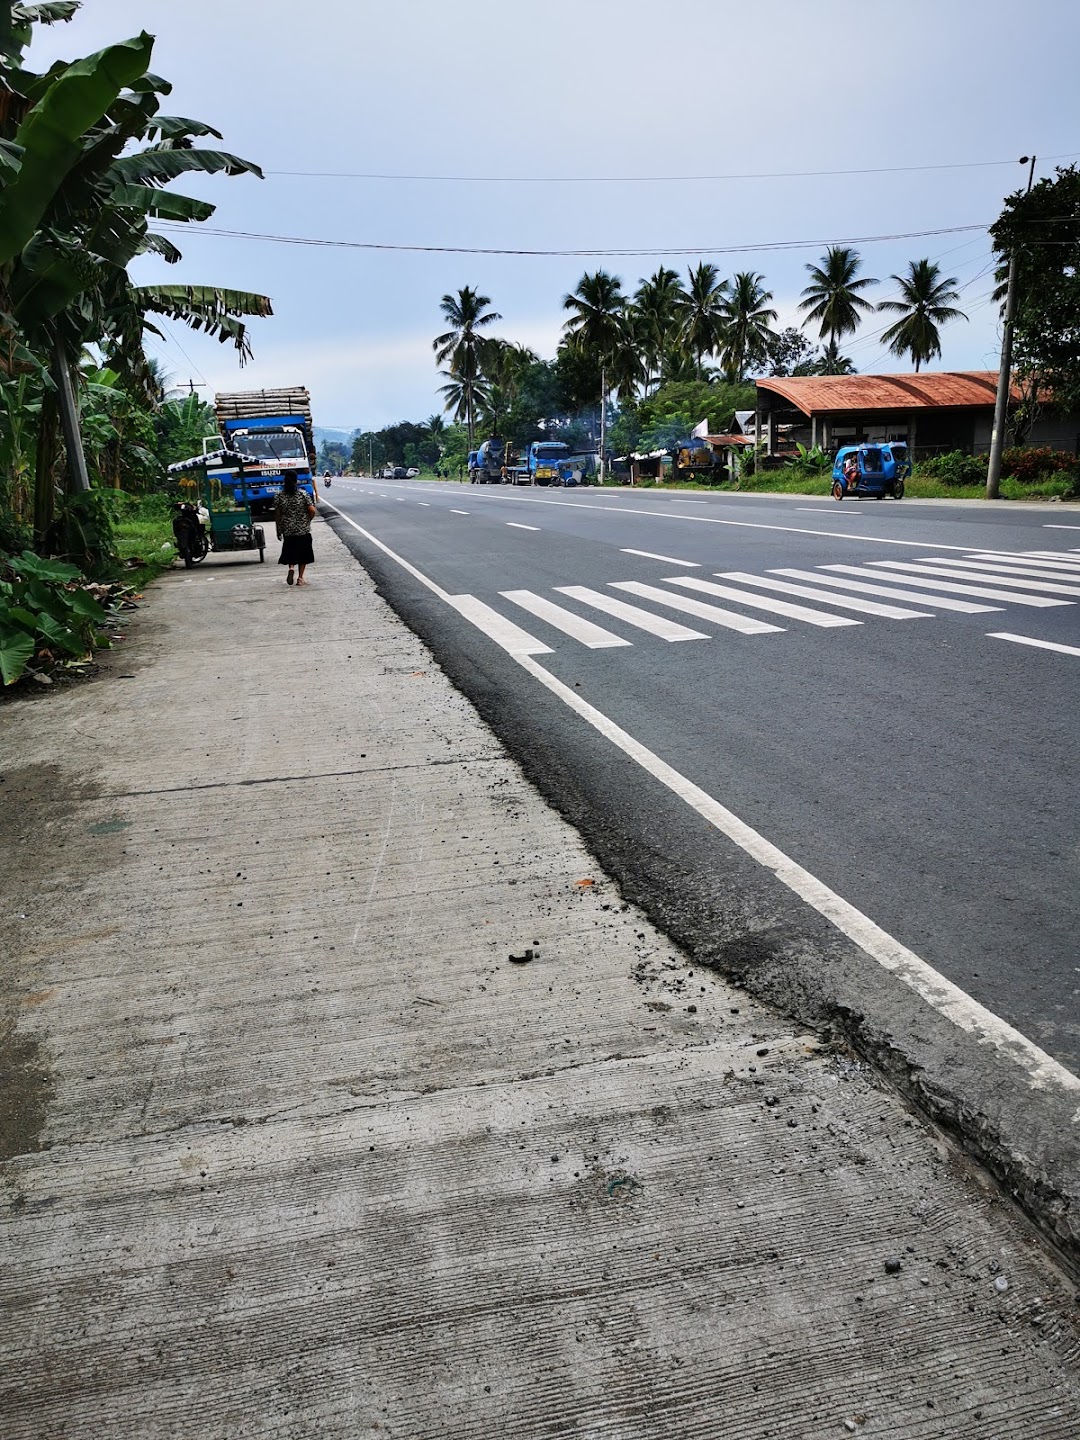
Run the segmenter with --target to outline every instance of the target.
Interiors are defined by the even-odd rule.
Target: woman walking
[[[294,569],[298,569],[297,584],[305,587],[308,583],[304,578],[306,566],[314,562],[310,523],[316,512],[314,503],[306,493],[299,490],[296,475],[287,475],[275,503],[275,520],[277,536],[283,542],[278,564],[288,565],[287,585],[294,585]]]

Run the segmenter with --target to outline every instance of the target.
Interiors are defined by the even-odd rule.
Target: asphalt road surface
[[[896,942],[956,987],[967,997],[1080,1075],[1080,838],[1075,748],[1080,678],[1080,511],[1058,506],[1008,508],[637,491],[515,489],[442,483],[339,480],[325,497],[351,524],[334,521],[394,605],[599,854],[679,937],[730,970],[825,971],[838,903],[851,935],[889,966],[889,943]],[[777,900],[775,878],[787,863],[799,899]],[[567,689],[589,707],[585,724]]]

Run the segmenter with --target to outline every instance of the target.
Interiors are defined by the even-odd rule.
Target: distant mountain
[[[316,447],[320,446],[326,441],[349,445],[355,436],[361,432],[358,426],[350,430],[323,427],[316,424],[313,428]]]

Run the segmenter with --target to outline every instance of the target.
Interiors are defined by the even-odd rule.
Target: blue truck
[[[529,444],[519,462],[506,467],[506,476],[513,484],[554,485],[573,485],[589,483],[596,471],[595,456],[590,453],[573,453],[565,443],[537,439]]]
[[[215,398],[215,412],[223,448],[251,457],[244,467],[244,479],[253,515],[270,515],[286,474],[295,474],[301,489],[317,500],[315,477],[316,461],[309,392],[305,387],[286,387],[279,389],[219,394]],[[232,486],[238,504],[241,497],[239,472],[233,467],[208,470],[208,478],[220,484],[223,494]]]
[[[505,445],[498,437],[492,437],[483,441],[475,452],[470,452],[468,459],[469,478],[471,483],[502,483],[505,452]]]

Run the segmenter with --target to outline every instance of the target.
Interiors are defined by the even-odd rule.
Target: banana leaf
[[[18,174],[4,191],[4,203],[0,211],[0,265],[7,263],[28,244],[68,172],[81,157],[84,134],[103,117],[122,90],[146,71],[154,39],[145,33],[138,38],[109,47],[68,67],[26,116],[15,138],[25,151]]]

